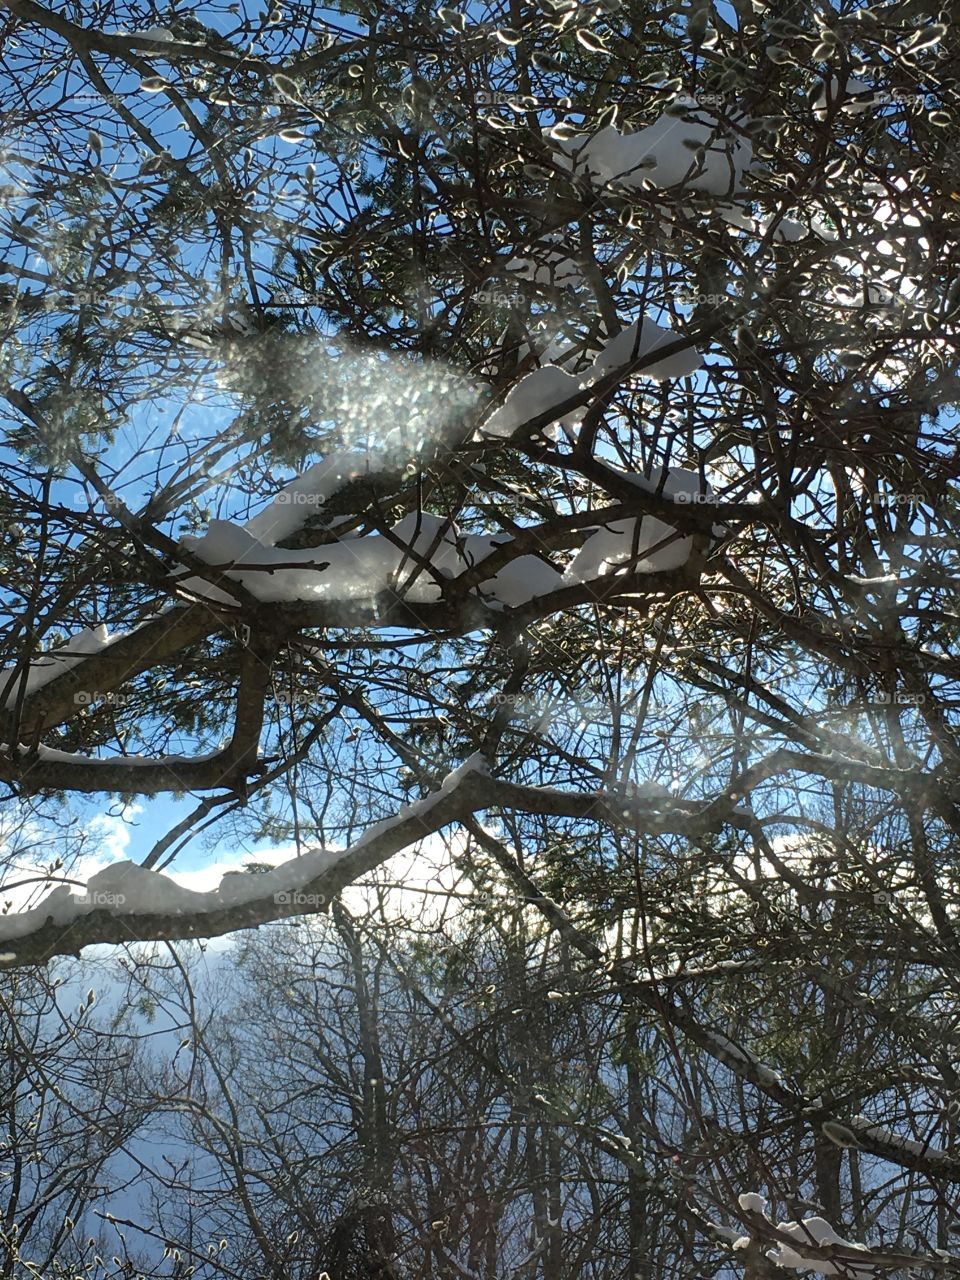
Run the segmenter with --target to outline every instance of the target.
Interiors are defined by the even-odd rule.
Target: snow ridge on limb
[[[583,386],[591,386],[605,375],[615,370],[626,375],[636,362],[677,341],[679,335],[670,329],[663,328],[648,317],[643,317],[625,328],[617,335],[606,340],[590,369],[582,377]],[[691,374],[702,366],[702,356],[692,345],[651,364],[646,365],[637,372],[656,381],[663,381]]]
[[[634,375],[661,381],[690,375],[702,366],[702,354],[673,330],[662,327],[644,316],[605,341],[590,368],[576,376],[554,364],[547,364],[528,373],[511,388],[502,406],[489,415],[479,428],[480,437],[510,438],[523,426],[552,413],[548,427],[555,423],[570,431],[580,425],[591,398],[587,393],[603,380],[611,385]],[[673,348],[679,344],[679,350],[670,350],[660,359],[652,359],[658,350]]]
[[[676,188],[722,196],[736,194],[753,161],[752,143],[736,131],[746,123],[745,116],[727,125],[702,111],[694,98],[677,98],[657,120],[642,130],[622,133],[610,125],[585,140],[581,137],[559,140],[547,129],[548,138],[572,172],[585,174],[594,185],[602,188],[613,182],[626,189],[642,189],[644,183],[663,189]]]
[[[513,548],[509,535],[471,535],[450,540],[444,549],[460,572],[455,578],[448,564],[424,563],[418,548],[399,548],[405,566],[400,584],[377,577],[362,590],[355,580],[351,597],[303,598],[299,575],[309,574],[314,582],[321,572],[316,552],[296,553],[260,547],[256,564],[230,570],[238,579],[271,584],[278,607],[272,621],[278,631],[309,627],[399,627],[458,635],[470,630],[498,628],[505,617],[518,626],[571,606],[649,590],[657,594],[686,590],[690,584],[687,566],[673,574],[660,573],[648,587],[637,573],[616,574],[591,582],[564,582],[561,573],[540,554],[524,553],[529,537]],[[27,746],[29,739],[71,718],[77,711],[79,691],[91,691],[106,699],[124,683],[191,642],[231,624],[208,606],[222,591],[198,577],[196,593],[209,592],[201,601],[172,607],[116,639],[115,648],[99,649],[32,692],[24,700],[16,729],[8,712],[4,742],[19,737],[19,745],[0,748],[0,778],[32,791],[57,790],[145,795],[168,790],[205,790],[229,785],[228,773],[242,763],[231,748],[203,756],[118,756],[95,758],[42,745]],[[377,554],[395,554],[395,543],[371,534]],[[448,582],[452,589],[463,576],[463,593],[452,590],[445,599],[440,589]],[[440,518],[423,515],[404,518],[429,523]],[[229,536],[237,534],[250,541],[245,531],[232,525]]]
[[[811,1214],[797,1221],[779,1222],[768,1212],[766,1199],[755,1191],[738,1196],[739,1209],[749,1224],[751,1234],[732,1241],[733,1250],[742,1251],[776,1241],[775,1246],[765,1250],[765,1256],[778,1267],[828,1276],[840,1276],[852,1280],[868,1280],[886,1272],[899,1271],[903,1268],[932,1267],[939,1272],[946,1269],[944,1264],[954,1264],[948,1268],[954,1274],[960,1267],[960,1256],[937,1250],[936,1255],[910,1254],[845,1240],[825,1218]],[[714,1231],[726,1233],[726,1229],[707,1223]]]
[[[548,364],[527,374],[512,387],[503,404],[486,419],[479,430],[484,435],[507,438],[529,421],[567,402],[583,390],[583,381],[554,364]],[[579,425],[587,406],[581,403],[555,419],[563,426],[573,428]]]
[[[371,454],[360,451],[338,451],[317,462],[279,491],[266,509],[245,523],[244,529],[252,538],[264,546],[274,546],[298,531],[311,516],[340,489],[354,480],[379,473],[382,466],[377,466]]]
[[[110,634],[105,626],[90,628],[84,635],[98,637],[97,642],[83,642],[84,652],[77,652],[71,642],[65,649],[52,651],[31,665],[31,677],[35,666],[40,679],[34,677],[25,700],[19,726],[21,734],[40,732],[62,722],[76,712],[76,694],[82,691],[110,691],[194,641],[218,628],[218,619],[208,609],[197,606],[178,606],[148,618],[128,631]],[[16,706],[16,682],[0,715]],[[2,689],[11,675],[8,668]],[[52,661],[48,675],[47,658]]]
[[[26,671],[25,688],[26,695],[32,694],[88,657],[103,651],[123,637],[127,632],[119,632],[111,635],[106,624],[100,624],[94,627],[84,629],[69,638],[63,646],[43,654],[30,664]],[[23,671],[16,675],[17,668],[5,668],[0,671],[0,695],[7,690],[3,705],[8,709],[14,706],[18,699],[23,678]]]
[[[508,783],[491,777],[483,757],[475,754],[445,778],[438,789],[370,828],[348,849],[341,851],[312,850],[305,872],[297,872],[298,858],[270,871],[271,881],[251,874],[249,884],[221,886],[210,895],[187,893],[162,876],[116,864],[93,879],[87,889],[104,894],[121,893],[123,880],[132,887],[134,909],[119,911],[109,902],[86,902],[59,888],[32,911],[0,918],[0,942],[10,942],[8,965],[19,966],[42,963],[59,954],[77,955],[85,945],[212,937],[305,913],[302,901],[276,901],[277,893],[314,895],[314,910],[329,901],[336,893],[398,852],[450,824],[463,821],[475,812],[492,807],[594,820],[614,827],[657,834],[680,833],[696,838],[718,829],[725,822],[740,823],[733,811],[722,815],[713,807],[663,799],[631,801],[611,792],[573,792]],[[256,890],[266,884],[273,890],[269,895]],[[154,892],[164,905],[155,910]]]
[[[346,850],[314,849],[291,859],[265,873],[245,875],[227,873],[216,890],[201,893],[185,889],[166,876],[127,861],[114,863],[94,875],[79,896],[64,885],[54,890],[36,908],[0,917],[0,943],[13,944],[4,963],[12,967],[45,961],[58,954],[78,954],[83,945],[214,936],[322,909],[342,888],[398,852],[468,813],[478,799],[478,787],[489,775],[485,760],[477,752],[444,778],[438,790],[399,810],[395,816],[374,824]]]
[[[228,566],[227,578],[237,581],[261,602],[320,601],[324,602],[369,600],[386,591],[393,591],[412,603],[436,603],[442,599],[444,583],[512,541],[507,534],[461,536],[453,522],[428,512],[413,512],[394,524],[386,535],[374,533],[341,539],[311,548],[288,550],[262,545],[247,529],[223,520],[211,521],[204,535],[183,537],[183,547],[213,566]],[[538,556],[518,556],[477,586],[477,592],[495,606],[516,606],[556,588],[561,574]],[[229,601],[228,593],[194,576],[183,583],[184,589],[221,603]]]
[[[265,873],[254,875],[226,874],[217,889],[201,892],[182,887],[168,876],[143,867],[131,861],[120,861],[109,865],[92,876],[81,893],[75,895],[66,885],[55,889],[36,908],[0,918],[0,941],[9,942],[28,934],[47,922],[67,926],[98,909],[106,908],[119,917],[160,914],[187,915],[208,914],[227,907],[253,903],[270,893],[289,896],[331,867],[342,854],[324,849],[305,853]]]
[[[606,575],[627,564],[633,573],[666,573],[684,567],[705,540],[700,534],[681,535],[676,527],[652,515],[613,521],[595,529],[565,572],[563,579],[565,584],[589,581]],[[708,501],[713,491],[696,472],[681,468],[664,468],[655,476],[626,476],[642,490],[680,504]]]
[[[681,1004],[665,1005],[670,1022],[713,1057],[722,1062],[739,1077],[748,1081],[807,1124],[850,1131],[854,1145],[895,1165],[918,1170],[960,1184],[960,1157],[932,1146],[910,1142],[859,1117],[839,1125],[836,1117],[824,1107],[821,1098],[810,1099],[790,1085],[774,1070],[759,1060],[747,1049],[734,1043],[720,1032],[705,1026]]]

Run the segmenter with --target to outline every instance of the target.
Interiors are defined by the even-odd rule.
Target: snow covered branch
[[[613,828],[654,834],[681,833],[693,838],[717,830],[723,822],[743,822],[730,805],[722,816],[715,806],[688,805],[668,797],[634,798],[601,792],[579,793],[517,785],[492,778],[480,757],[473,757],[447,777],[440,790],[401,810],[395,817],[373,825],[353,847],[335,854],[322,850],[322,865],[296,858],[271,872],[270,881],[251,875],[242,899],[219,890],[212,895],[188,895],[165,876],[128,864],[108,868],[91,881],[82,902],[60,888],[34,909],[0,918],[0,941],[13,943],[8,963],[19,965],[41,963],[58,954],[77,954],[83,946],[102,943],[212,937],[306,912],[303,905],[313,895],[312,910],[323,907],[336,893],[401,850],[448,825],[485,810],[497,809],[592,820]],[[277,887],[309,895],[295,903],[274,900]],[[97,893],[121,894],[123,902],[97,907]],[[135,890],[128,896],[117,876]]]
[[[737,1238],[733,1243],[734,1250],[746,1251],[755,1239],[763,1244],[775,1243],[764,1255],[777,1267],[829,1276],[845,1277],[849,1280],[873,1280],[880,1275],[897,1272],[912,1274],[912,1268],[924,1268],[937,1275],[960,1275],[960,1255],[953,1255],[945,1251],[910,1253],[844,1240],[828,1221],[818,1215],[809,1215],[797,1221],[775,1222],[767,1211],[766,1201],[759,1193],[752,1192],[739,1195],[739,1209],[750,1227],[751,1235]]]

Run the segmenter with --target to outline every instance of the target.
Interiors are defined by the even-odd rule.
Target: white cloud
[[[405,919],[424,927],[434,928],[455,916],[464,898],[474,892],[472,884],[454,862],[464,848],[465,837],[461,832],[450,836],[435,833],[391,858],[380,867],[344,889],[341,900],[352,915],[381,914],[388,920]],[[242,871],[247,863],[259,863],[276,866],[297,856],[295,845],[281,845],[222,857],[204,867],[185,870],[172,867],[165,873],[182,887],[201,892],[217,888],[224,874]]]
[[[68,879],[75,890],[110,863],[123,860],[132,836],[130,824],[143,807],[137,804],[129,804],[117,812],[96,815],[85,824],[85,838],[80,855],[72,858],[67,841],[59,847],[49,830],[32,819],[16,820],[9,826],[0,826],[0,864],[3,868],[0,892],[0,910],[9,913],[36,907],[50,891]],[[65,866],[49,878],[44,874],[59,855],[64,857]]]
[[[112,813],[97,815],[88,823],[88,830],[96,835],[99,835],[103,851],[100,860],[103,865],[124,858],[131,839],[130,824],[138,814],[143,813],[143,806],[135,803],[125,805],[120,813]]]

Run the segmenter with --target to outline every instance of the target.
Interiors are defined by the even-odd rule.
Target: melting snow
[[[565,583],[578,583],[604,576],[630,560],[633,573],[651,573],[675,570],[687,563],[693,547],[693,537],[679,535],[677,529],[654,516],[646,516],[613,521],[593,531],[562,577]],[[668,468],[661,492],[664,498],[683,502],[710,493],[709,485],[704,490],[698,473],[679,468]],[[638,486],[648,492],[657,493],[662,474],[656,478],[630,477]]]
[[[868,1277],[876,1274],[874,1265],[866,1260],[862,1265],[852,1261],[832,1262],[828,1260],[807,1257],[782,1242],[776,1248],[767,1251],[767,1255],[776,1265],[803,1271],[811,1271],[824,1276],[837,1275],[844,1276],[854,1280],[858,1277]],[[821,1217],[806,1217],[802,1221],[777,1224],[778,1231],[790,1237],[800,1245],[833,1246],[846,1250],[862,1251],[869,1256],[869,1251],[865,1245],[847,1241],[838,1235],[832,1226]]]
[[[814,101],[814,113],[817,119],[822,120],[826,118],[831,107],[839,102],[847,114],[858,114],[875,106],[875,90],[873,85],[852,77],[847,77],[842,92],[837,77],[831,77],[828,83],[823,83]]]
[[[889,1130],[870,1121],[868,1117],[856,1114],[850,1122],[850,1126],[857,1136],[885,1144],[916,1156],[953,1161],[952,1154],[935,1145],[919,1142],[901,1137]]]
[[[738,1202],[741,1209],[762,1214],[766,1214],[767,1200],[758,1193],[751,1192],[739,1195]]]
[[[645,316],[641,323],[636,321],[606,342],[591,368],[583,378],[583,385],[589,386],[615,369],[624,369],[640,357],[647,357],[661,347],[678,342],[679,335],[671,330],[663,328]],[[687,346],[674,354],[638,370],[638,374],[660,381],[690,374],[702,366],[702,357],[694,347]]]
[[[786,1243],[779,1243],[777,1247],[766,1251],[766,1256],[778,1266],[827,1276],[838,1275],[853,1280],[874,1275],[876,1271],[876,1264],[870,1262],[870,1251],[866,1245],[844,1240],[825,1219],[815,1216],[807,1217],[800,1221],[774,1223],[767,1211],[767,1200],[754,1191],[739,1195],[738,1202],[742,1210],[761,1214],[781,1233],[796,1243],[797,1249]],[[802,1245],[813,1247],[835,1246],[837,1250],[861,1252],[865,1259],[862,1264],[854,1260],[833,1261],[804,1256]],[[750,1241],[750,1237],[743,1237],[745,1247]]]
[[[469,774],[478,774],[482,776],[489,776],[489,766],[481,751],[474,753],[461,765],[447,774],[441,784],[441,793],[449,793]]]
[[[34,909],[0,917],[0,940],[26,936],[43,927],[49,918],[54,924],[68,925],[96,910],[108,909],[114,914],[123,916],[161,914],[188,915],[208,913],[298,890],[334,865],[344,855],[343,851],[317,850],[292,859],[266,873],[223,876],[219,888],[206,892],[198,892],[182,887],[169,877],[126,860],[111,864],[90,878],[84,891],[76,895],[67,885],[56,888]]]
[[[174,34],[168,28],[159,26],[153,26],[134,33],[139,39],[148,39],[160,42],[170,42],[175,39]]]
[[[626,372],[634,362],[678,341],[681,336],[645,317],[628,326],[615,336],[606,340],[594,363],[582,374],[575,376],[550,363],[527,374],[510,390],[503,405],[492,413],[481,427],[482,434],[508,438],[527,422],[555,409],[615,370]],[[674,353],[636,370],[636,375],[660,381],[689,375],[702,366],[702,356],[691,344]],[[556,419],[566,428],[573,429],[582,421],[586,406],[581,405]]]
[[[522,425],[569,400],[582,390],[581,380],[554,365],[546,365],[527,374],[510,390],[503,405],[484,422],[481,429],[485,434],[508,438]],[[558,419],[563,426],[575,427],[582,419],[586,407],[578,406]]]
[[[317,601],[369,599],[391,587],[414,604],[440,601],[442,582],[482,561],[510,539],[506,536],[470,535],[461,539],[454,524],[430,513],[410,513],[393,526],[389,537],[379,534],[351,537],[313,548],[286,550],[263,545],[246,530],[228,521],[211,521],[205,535],[183,537],[183,545],[210,565],[237,565],[226,573],[262,601]],[[516,606],[561,585],[561,574],[534,555],[519,556],[476,586],[478,593],[501,605]],[[227,601],[228,594],[194,576],[182,585],[205,598]]]
[[[751,217],[731,207],[722,207],[718,211],[723,219],[732,225],[750,232],[758,238],[765,236],[774,224],[773,240],[779,242],[795,242],[803,238],[808,232],[808,228],[794,219],[772,214],[759,217]]]
[[[217,888],[203,893],[185,888],[166,875],[148,869],[130,861],[114,862],[92,876],[83,890],[76,894],[66,884],[53,890],[36,908],[0,917],[0,942],[26,936],[45,926],[49,920],[64,927],[96,910],[107,910],[118,916],[181,915],[200,915],[272,898],[282,904],[284,895],[296,894],[319,876],[382,833],[415,816],[425,814],[443,798],[451,794],[468,774],[486,775],[489,771],[485,758],[478,751],[445,776],[438,790],[401,809],[396,816],[370,826],[348,850],[317,849],[297,856],[262,874],[226,873]]]
[[[265,546],[272,546],[294,534],[334,494],[347,483],[372,471],[370,454],[359,452],[336,452],[314,465],[280,491],[271,504],[260,514],[247,522],[244,528],[249,535]]]
[[[85,658],[100,652],[122,638],[127,632],[110,633],[105,623],[95,627],[84,629],[68,639],[63,647],[44,654],[29,666],[26,679],[26,693],[32,694],[57,677],[63,674]],[[6,694],[4,705],[8,708],[15,706],[18,697],[23,671]],[[0,672],[0,695],[7,687],[7,683],[17,668],[3,668]]]
[[[724,195],[736,192],[752,160],[752,147],[749,141],[735,134],[723,137],[723,126],[703,113],[697,114],[696,102],[685,98],[674,105],[688,108],[684,115],[664,114],[647,128],[622,134],[610,125],[585,142],[576,138],[553,143],[566,155],[569,168],[585,171],[596,185],[602,186],[614,180],[627,187],[638,187],[645,180],[660,188],[669,188],[683,183],[686,189]]]

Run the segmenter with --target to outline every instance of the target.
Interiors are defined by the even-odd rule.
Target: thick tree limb
[[[301,890],[328,903],[339,891],[411,844],[485,809],[506,809],[591,820],[619,828],[658,834],[683,834],[694,838],[719,829],[722,824],[747,821],[733,812],[731,804],[723,815],[717,806],[693,806],[672,802],[628,800],[606,793],[576,793],[504,783],[477,771],[468,771],[450,791],[440,791],[381,827],[377,827],[339,857],[335,864]],[[277,902],[271,898],[192,915],[142,912],[125,916],[99,907],[65,926],[38,915],[36,928],[17,937],[11,924],[17,917],[0,918],[0,946],[8,947],[14,958],[7,962],[17,966],[45,962],[57,954],[77,954],[85,945],[213,937],[305,913],[302,905]],[[284,866],[295,867],[295,859]]]

